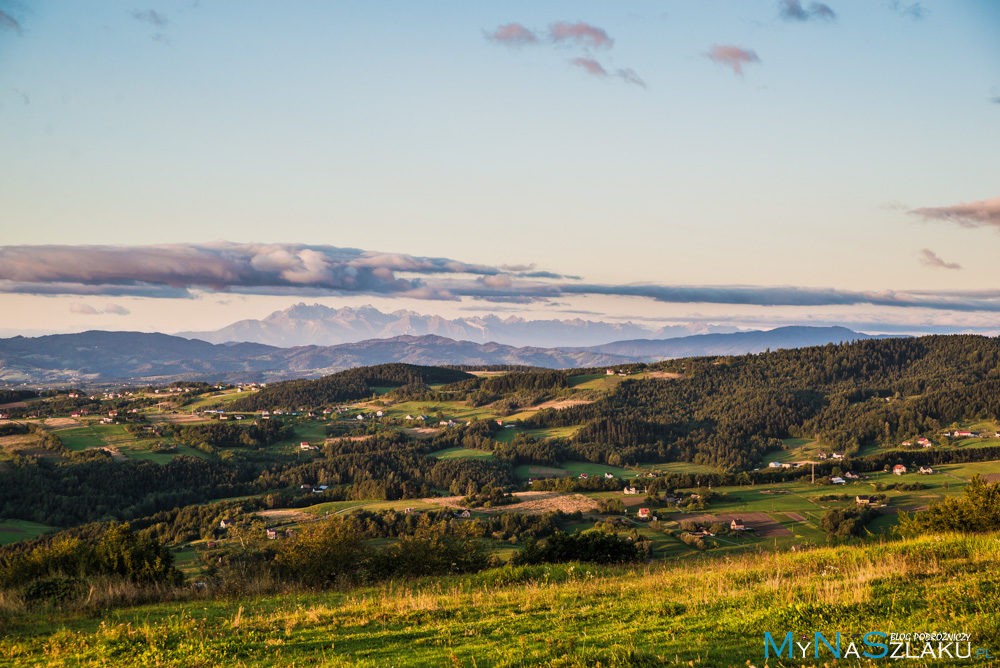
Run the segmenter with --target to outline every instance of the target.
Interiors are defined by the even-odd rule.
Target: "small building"
[[[471,514],[469,510],[467,509],[466,509],[459,512],[456,515],[456,517],[464,519],[470,518]]]
[[[229,527],[233,526],[234,522],[231,518],[225,518],[220,520],[220,528],[225,529],[229,528]]]
[[[266,535],[269,540],[273,540],[277,539],[278,535],[277,531],[275,529],[271,528],[266,530]]]
[[[846,482],[844,478],[837,476],[830,478],[830,480],[831,484],[838,485],[842,485],[846,484]]]
[[[639,520],[649,520],[651,516],[649,508],[640,508],[637,516]]]
[[[871,505],[875,502],[872,497],[867,495],[856,495],[856,505]]]
[[[907,448],[912,446],[912,442],[908,441],[904,441],[901,443],[901,447]]]
[[[300,487],[300,489],[305,489],[307,490],[312,488],[312,486],[311,485],[307,483],[303,483]]]
[[[747,529],[745,524],[742,519],[736,518],[731,521],[730,525],[730,529],[734,531],[743,531]]]
[[[860,478],[860,476],[856,473],[849,471],[844,474],[844,478],[852,480],[856,480]]]
[[[579,479],[584,480],[589,478],[589,474],[587,473],[582,473],[580,474],[579,475]]]
[[[919,473],[922,474],[932,474],[935,472],[934,471],[931,467],[927,466],[921,466],[919,469]]]
[[[612,473],[608,472],[607,471],[604,475],[604,478],[607,479],[614,479],[614,475]]]
[[[827,453],[823,452],[819,452],[816,457],[821,460],[825,460],[829,458],[828,457]]]
[[[382,417],[384,416],[384,412],[382,410],[379,410],[375,412],[377,417]]]
[[[609,376],[613,376],[617,373],[614,370],[609,368],[610,369],[606,369],[606,375]]]
[[[781,467],[781,463],[776,461],[773,461],[768,464],[769,469],[770,468],[779,468]]]
[[[907,472],[907,468],[901,464],[897,464],[892,468],[892,473],[896,475],[902,475]]]
[[[623,489],[623,493],[626,495],[634,495],[638,493],[638,492],[637,488],[630,486],[628,486]]]
[[[844,458],[844,453],[836,452],[835,451],[832,455],[833,460],[843,460]]]

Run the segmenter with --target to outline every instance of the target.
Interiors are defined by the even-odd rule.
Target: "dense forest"
[[[422,387],[433,384],[453,383],[475,377],[462,371],[444,368],[393,363],[367,367],[361,367],[337,373],[315,380],[298,380],[271,384],[261,391],[242,398],[232,403],[232,411],[253,411],[279,409],[292,410],[314,408],[340,402],[350,401],[370,397],[375,387]]]
[[[961,335],[876,340],[724,358],[695,358],[658,363],[650,368],[683,373],[682,380],[640,379],[625,381],[606,397],[591,404],[560,410],[542,411],[525,422],[527,428],[585,425],[572,439],[583,458],[615,464],[659,460],[690,461],[732,471],[758,467],[765,452],[783,447],[779,439],[794,436],[813,436],[851,455],[867,444],[892,444],[961,420],[997,417],[1000,412],[1000,340],[978,336]]]

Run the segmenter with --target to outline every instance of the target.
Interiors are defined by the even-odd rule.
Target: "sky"
[[[483,314],[663,323],[718,323],[756,329],[792,324],[839,324],[868,332],[1000,331],[1000,20],[1000,4],[992,0],[669,0],[509,2],[305,1],[275,4],[246,0],[155,3],[0,0],[0,313],[0,336],[99,329],[173,332],[214,329],[306,301],[335,307],[367,305],[454,317]]]

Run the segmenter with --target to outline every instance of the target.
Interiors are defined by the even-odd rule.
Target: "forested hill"
[[[376,387],[424,386],[433,384],[452,383],[476,378],[471,374],[455,369],[395,363],[391,363],[342,371],[316,380],[287,381],[270,385],[261,391],[234,401],[232,409],[253,411],[280,408],[295,409],[301,406],[313,406],[360,399],[370,397]]]
[[[593,352],[639,359],[656,359],[714,355],[736,355],[791,348],[797,348],[878,338],[891,338],[887,336],[875,336],[857,332],[843,327],[820,327],[790,326],[764,331],[705,334],[658,340],[642,339],[614,342],[582,349]]]
[[[559,411],[540,411],[524,427],[585,425],[573,436],[574,457],[613,462],[684,460],[735,470],[759,467],[763,453],[783,446],[778,439],[799,436],[817,437],[832,447],[856,454],[862,445],[895,444],[919,434],[928,434],[957,420],[1000,418],[1000,339],[966,335],[954,335],[904,339],[871,340],[734,357],[670,360],[651,367],[683,373],[681,380],[640,379],[626,381],[600,401]]]

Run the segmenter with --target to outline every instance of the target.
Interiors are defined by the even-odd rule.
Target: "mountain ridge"
[[[876,337],[843,328],[789,327],[770,331],[698,335],[673,339],[620,341],[594,347],[516,347],[496,342],[476,343],[435,335],[402,335],[385,339],[372,339],[333,346],[298,346],[285,348],[256,343],[214,343],[159,333],[91,331],[81,333],[0,339],[0,382],[13,384],[34,383],[97,383],[123,380],[131,382],[159,382],[173,380],[220,380],[235,382],[317,377],[353,367],[395,362],[425,365],[525,365],[554,368],[604,367],[636,362],[649,362],[672,357],[745,354],[770,349],[811,346]]]

